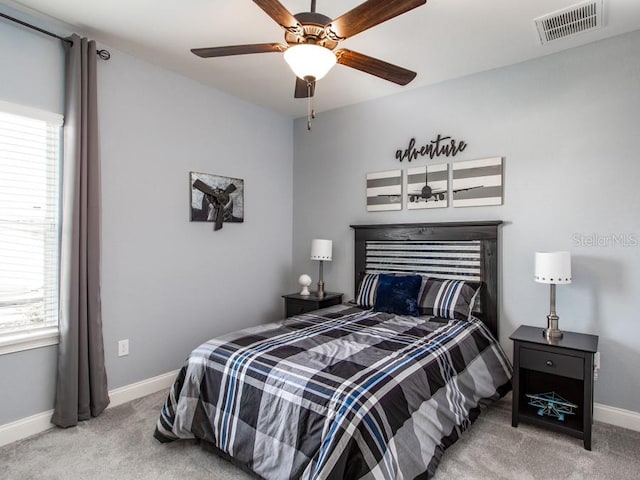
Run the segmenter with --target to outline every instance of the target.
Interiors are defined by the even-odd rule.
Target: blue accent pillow
[[[380,274],[378,278],[378,283],[374,307],[374,311],[403,315],[419,316],[418,301],[422,280],[421,275],[396,276],[392,275]]]

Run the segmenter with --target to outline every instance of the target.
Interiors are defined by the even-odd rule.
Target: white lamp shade
[[[304,79],[307,77],[312,77],[316,80],[323,78],[336,63],[337,59],[334,53],[330,50],[321,46],[310,44],[299,44],[288,48],[284,53],[284,59],[297,77]]]
[[[315,260],[332,261],[332,241],[324,239],[313,239],[312,242],[310,260]]]
[[[566,284],[571,283],[572,279],[571,270],[571,261],[570,252],[562,251],[558,252],[535,252],[535,281],[540,283],[555,284]]]

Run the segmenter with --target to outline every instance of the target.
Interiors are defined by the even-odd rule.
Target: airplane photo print
[[[448,163],[430,165],[408,168],[407,193],[407,209],[438,208],[447,207],[449,203],[448,186]]]

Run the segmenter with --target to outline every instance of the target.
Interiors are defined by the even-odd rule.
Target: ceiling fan
[[[416,77],[415,72],[357,52],[342,48],[336,49],[339,42],[424,4],[428,0],[368,0],[334,20],[324,15],[316,12],[316,0],[311,0],[311,12],[304,12],[293,15],[277,0],[252,0],[285,30],[284,39],[286,43],[266,43],[191,49],[194,54],[204,58],[218,57],[258,53],[284,52],[284,58],[296,75],[294,98],[309,98],[314,96],[316,81],[320,79],[337,63],[356,69],[400,85],[406,85]]]

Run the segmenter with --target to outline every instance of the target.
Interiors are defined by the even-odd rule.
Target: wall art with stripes
[[[443,163],[441,164],[429,165],[409,168],[407,172],[408,173],[407,188],[407,209],[439,208],[448,206],[449,199],[448,188],[448,175],[449,171],[448,164]]]
[[[503,199],[503,157],[495,157],[476,160],[452,163],[453,177],[452,183],[453,197],[453,207],[502,205]]]
[[[367,211],[379,211],[402,210],[402,169],[379,172],[367,173]]]

